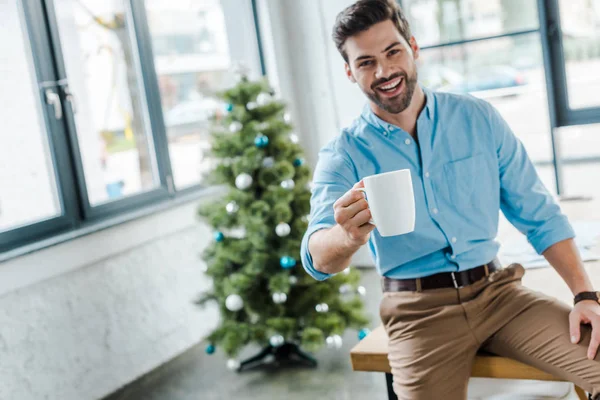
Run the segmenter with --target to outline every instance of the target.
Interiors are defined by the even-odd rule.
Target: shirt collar
[[[396,129],[398,129],[398,127],[383,120],[374,113],[371,109],[369,102],[364,105],[361,115],[363,119],[367,122],[380,130],[389,131]],[[428,89],[422,86],[421,87],[426,97],[426,101],[424,109],[418,118],[423,118],[423,112],[425,117],[432,121],[435,117],[435,101],[433,93]]]

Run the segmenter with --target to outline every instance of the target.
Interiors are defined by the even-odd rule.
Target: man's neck
[[[390,113],[382,109],[372,102],[370,102],[370,106],[373,113],[383,120],[399,127],[410,134],[416,141],[416,122],[418,117],[425,105],[425,94],[419,85],[417,85],[414,92],[411,102],[408,108],[397,114]]]

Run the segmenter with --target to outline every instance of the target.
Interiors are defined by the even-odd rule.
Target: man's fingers
[[[353,186],[353,189],[360,188],[364,188],[364,181],[362,180],[358,182]]]
[[[342,207],[346,207],[364,198],[364,195],[359,191],[353,189],[347,192],[334,203],[334,208]]]
[[[579,313],[574,311],[572,311],[569,315],[570,334],[571,338],[571,342],[574,344],[578,343],[580,339],[580,333],[581,317]]]
[[[367,208],[357,213],[349,222],[352,226],[361,227],[365,224],[367,224],[371,218],[372,217],[369,209]]]
[[[592,336],[588,350],[588,354],[587,355],[588,359],[593,360],[596,356],[600,342],[598,338],[599,334],[596,332],[592,334]]]
[[[592,327],[592,331],[591,335],[590,344],[588,348],[588,353],[587,355],[590,360],[593,360],[596,356],[600,342],[600,318],[598,315],[594,315],[590,320]]]
[[[335,211],[334,215],[335,219],[338,224],[345,225],[360,212],[368,209],[368,205],[365,199],[361,199],[356,202],[346,207],[338,207]]]

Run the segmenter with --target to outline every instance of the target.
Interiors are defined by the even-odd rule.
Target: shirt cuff
[[[538,254],[542,254],[546,250],[553,245],[561,241],[574,238],[575,236],[575,232],[565,216],[561,214],[556,216],[549,220],[537,230],[528,235],[528,239]]]
[[[321,272],[315,269],[313,263],[312,257],[309,251],[308,243],[311,235],[317,231],[322,229],[331,228],[333,225],[326,223],[319,223],[309,227],[303,238],[301,248],[301,256],[302,264],[306,272],[310,275],[315,279],[321,281],[325,280],[335,275],[336,274],[329,274]]]

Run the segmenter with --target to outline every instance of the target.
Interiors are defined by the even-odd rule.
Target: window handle
[[[58,120],[62,119],[62,106],[60,98],[60,96],[52,89],[49,88],[45,90],[46,102],[46,103],[54,107],[55,118]]]
[[[77,108],[75,100],[75,98],[68,85],[66,85],[62,87],[65,95],[65,99],[70,103],[71,109],[73,114],[77,113]]]

